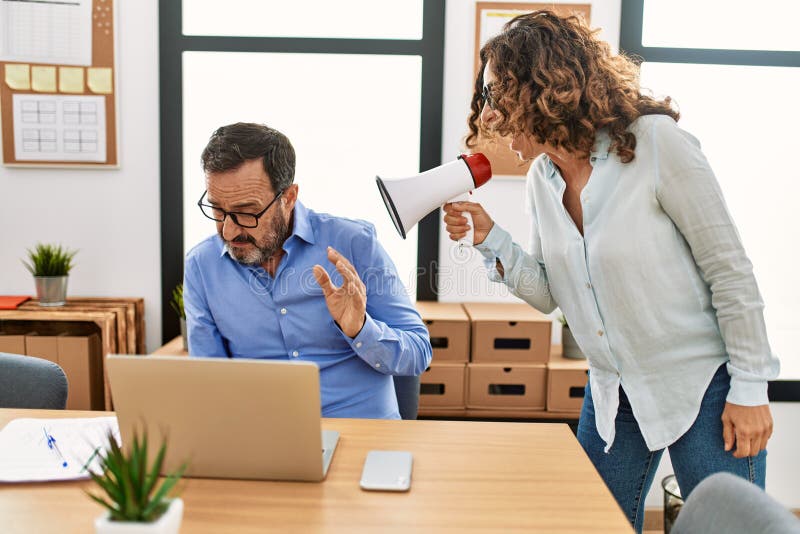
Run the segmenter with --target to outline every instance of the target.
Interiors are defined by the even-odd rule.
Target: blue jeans
[[[645,498],[652,484],[663,450],[653,451],[648,450],[627,398],[621,386],[619,393],[619,407],[615,421],[616,437],[608,454],[604,453],[605,444],[597,432],[594,409],[590,387],[587,383],[578,429],[578,440],[622,509],[637,532],[642,532]],[[688,496],[697,484],[709,475],[718,472],[730,472],[758,485],[763,489],[765,485],[766,451],[761,451],[757,456],[739,459],[724,450],[721,418],[730,384],[730,378],[723,364],[712,379],[703,398],[698,416],[689,430],[668,448],[674,471],[684,499]]]

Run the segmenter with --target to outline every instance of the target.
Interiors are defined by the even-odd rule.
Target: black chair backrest
[[[400,414],[402,419],[416,419],[418,414],[420,386],[420,376],[394,376],[394,384],[399,407]]]

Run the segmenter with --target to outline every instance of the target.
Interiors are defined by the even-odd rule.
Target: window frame
[[[188,51],[338,54],[417,55],[421,57],[420,172],[441,165],[443,83],[444,69],[445,0],[425,0],[423,6],[423,31],[421,40],[258,37],[182,35],[182,0],[159,0],[160,120],[160,192],[162,341],[166,342],[180,334],[179,322],[169,305],[172,289],[183,280],[184,245],[183,234],[183,84],[182,53]],[[417,300],[437,300],[437,277],[440,215],[438,208],[418,224],[417,268]]]
[[[653,47],[647,47],[642,45],[644,7],[644,0],[622,0],[621,7],[620,40],[620,49],[639,64],[644,61],[649,62],[751,66],[789,67],[800,68],[800,51],[744,50]],[[768,392],[770,401],[777,402],[800,402],[800,380],[790,380],[782,379],[769,382]]]

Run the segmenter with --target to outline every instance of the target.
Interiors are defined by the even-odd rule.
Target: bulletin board
[[[543,3],[491,2],[476,2],[475,25],[474,79],[478,78],[480,65],[480,49],[490,38],[500,33],[504,24],[516,16],[525,13],[529,13],[536,10],[548,9],[562,16],[576,14],[585,20],[587,24],[590,23],[591,4]],[[494,175],[524,178],[530,166],[530,162],[522,162],[514,152],[509,149],[510,138],[501,137],[493,139],[478,139],[474,151],[484,153],[490,161]]]
[[[35,2],[0,1],[0,119],[2,126],[3,164],[16,166],[101,167],[118,167],[117,93],[116,88],[116,19],[115,0],[39,0]]]

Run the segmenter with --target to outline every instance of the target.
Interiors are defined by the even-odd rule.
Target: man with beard
[[[238,123],[219,128],[212,135],[201,157],[207,187],[198,204],[204,215],[216,222],[217,234],[204,240],[188,252],[185,263],[184,297],[190,355],[196,356],[314,361],[320,369],[322,413],[327,417],[400,418],[392,376],[419,375],[430,365],[432,351],[426,327],[410,301],[390,258],[379,243],[372,224],[311,211],[298,201],[298,186],[294,184],[295,152],[286,136],[262,124]]]

